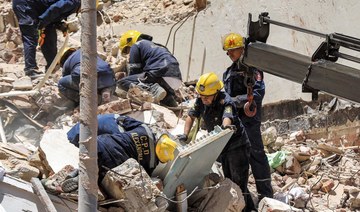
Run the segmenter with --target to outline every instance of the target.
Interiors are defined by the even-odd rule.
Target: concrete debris
[[[302,210],[291,206],[278,200],[265,197],[259,203],[259,211],[264,211],[281,212],[301,212]]]
[[[360,106],[343,100],[320,94],[319,101],[306,102],[302,100],[286,101],[264,105],[262,111],[262,137],[272,170],[271,176],[275,199],[265,198],[260,201],[258,211],[347,211],[360,209],[360,175],[359,171],[360,137]],[[78,149],[68,142],[66,133],[71,126],[80,120],[80,108],[73,102],[58,93],[57,83],[62,75],[60,68],[56,68],[38,94],[13,96],[6,99],[20,110],[15,110],[0,103],[0,115],[8,144],[0,145],[0,190],[5,192],[3,179],[11,177],[28,181],[33,177],[39,177],[47,191],[68,199],[77,200],[77,192],[65,193],[61,190],[62,183],[68,174],[78,167]],[[202,190],[195,193],[189,200],[190,208],[197,211],[241,211],[244,207],[244,201],[240,188],[228,179],[222,180],[221,167],[214,168],[211,176],[217,176],[209,179],[208,168],[199,173],[193,172],[194,168],[182,171],[186,174],[193,174],[191,179],[168,175],[168,170],[180,171],[169,164],[157,167],[159,175],[151,179],[135,160],[130,160],[112,170],[132,178],[124,177],[108,172],[102,184],[105,192],[98,192],[99,211],[163,211],[172,209],[172,205],[161,196],[163,191],[171,188],[171,197],[177,185],[202,181],[199,177],[207,175]],[[102,13],[98,15],[98,34],[97,43],[98,55],[110,64],[118,80],[128,75],[127,68],[128,58],[119,52],[119,38],[121,33],[114,34],[113,23],[130,23],[173,24],[209,6],[210,1],[198,0],[127,0],[113,1],[103,0]],[[97,114],[115,113],[124,114],[144,122],[153,128],[172,133],[172,137],[182,133],[187,110],[193,105],[196,94],[194,86],[196,82],[187,82],[176,91],[179,108],[168,108],[155,104],[152,94],[138,86],[131,86],[129,93],[117,88],[110,102],[99,106]],[[41,77],[34,79],[24,76],[24,60],[21,34],[9,0],[0,0],[0,94],[16,90],[23,91],[31,90],[41,81]],[[73,15],[68,20],[71,36],[68,47],[81,47],[80,19]],[[17,208],[6,202],[9,197],[4,194],[5,198],[1,205],[9,205],[10,211],[31,210],[40,206]],[[37,54],[39,70],[43,70],[46,62],[39,48]],[[249,180],[250,193],[256,193],[255,181],[252,175]],[[58,36],[58,46],[64,42],[63,36]],[[207,134],[200,130],[198,139]],[[174,186],[170,186],[175,179],[181,179]],[[41,122],[42,126],[35,124],[29,120]],[[214,155],[208,154],[213,160],[217,159]],[[65,200],[56,199],[58,203]],[[60,211],[67,209],[64,205]],[[71,211],[77,210],[75,205]]]
[[[224,179],[226,180],[222,181],[217,185],[205,192],[205,196],[202,196],[201,203],[200,205],[196,206],[197,210],[202,211],[207,211],[211,212],[224,211],[230,212],[231,211],[236,211],[240,212],[245,206],[245,201],[243,195],[239,186],[235,184],[229,179]]]
[[[157,205],[156,197],[160,195],[160,191],[155,184],[152,183],[151,179],[144,169],[138,163],[135,159],[129,159],[119,166],[112,169],[112,171],[107,172],[107,173],[101,184],[103,187],[112,198],[119,200],[117,204],[118,205],[127,211],[165,211],[167,205]],[[126,201],[128,200],[137,200],[135,201]]]
[[[76,168],[78,167],[79,159],[79,150],[72,143],[68,142],[67,138],[66,131],[57,129],[46,130],[41,140],[39,148],[40,154],[44,161],[43,161],[47,168],[50,172],[55,173],[59,172],[61,169],[67,165],[70,165]],[[58,159],[61,158],[61,160]]]

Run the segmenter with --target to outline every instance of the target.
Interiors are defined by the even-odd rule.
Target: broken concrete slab
[[[40,142],[39,150],[42,158],[44,159],[44,163],[48,169],[55,173],[59,172],[61,169],[67,165],[70,165],[76,168],[78,167],[79,159],[79,149],[69,142],[67,138],[67,133],[65,130],[57,129],[50,129],[45,132]]]
[[[198,211],[214,212],[223,211],[236,211],[240,212],[245,206],[245,201],[241,190],[239,186],[232,182],[230,179],[226,178],[225,180],[220,182],[217,186],[215,186],[207,192],[203,198],[201,204],[197,208]]]
[[[23,77],[22,79],[16,80],[12,83],[14,90],[30,90],[34,87],[32,87],[32,83],[30,77]]]
[[[99,106],[98,109],[97,113],[100,114],[110,113],[121,114],[125,114],[132,111],[131,105],[129,100],[127,99],[118,99],[118,100],[110,102],[106,104],[102,105]]]
[[[291,206],[278,200],[266,197],[259,202],[258,210],[261,211],[281,212],[302,212],[302,210]]]
[[[112,171],[108,171],[101,184],[103,187],[111,197],[120,200],[117,204],[126,210],[124,211],[165,211],[167,205],[163,205],[163,207],[158,206],[156,203],[156,196],[160,195],[160,191],[143,168],[139,164],[135,159],[131,158],[122,164],[112,169]]]

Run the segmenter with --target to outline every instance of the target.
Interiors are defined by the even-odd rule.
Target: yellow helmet
[[[210,72],[210,73],[203,74],[199,79],[197,83],[196,84],[196,91],[201,95],[207,96],[216,94],[219,91],[224,87],[223,82],[219,80],[217,76],[214,72]]]
[[[76,51],[76,49],[71,47],[66,47],[62,53],[60,60],[60,62],[61,68],[65,62],[70,55]]]
[[[156,154],[160,161],[160,162],[165,163],[174,159],[174,152],[177,147],[177,143],[170,138],[167,134],[162,134],[158,140],[157,142],[156,149]]]
[[[139,31],[133,30],[129,30],[122,35],[121,34],[120,40],[120,44],[119,46],[122,54],[125,48],[126,47],[130,47],[137,42],[137,41],[141,34]]]
[[[222,40],[223,50],[226,51],[233,49],[244,47],[244,39],[240,34],[234,33],[229,33],[224,36]]]

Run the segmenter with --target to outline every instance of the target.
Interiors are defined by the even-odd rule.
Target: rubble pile
[[[115,22],[138,23],[163,24],[173,24],[183,19],[187,16],[195,13],[193,0],[164,0],[166,1],[158,0],[147,0],[143,1],[139,0],[132,1],[128,0],[122,1],[114,1],[114,5],[106,11],[110,17],[104,21],[107,23]],[[110,0],[107,4],[104,0],[105,4],[105,7],[110,4]]]
[[[263,114],[262,135],[272,173],[272,185],[275,193],[274,199],[264,198],[258,204],[259,211],[354,211],[360,209],[360,162],[359,158],[360,150],[360,106],[335,98],[313,103],[295,101],[264,106]],[[64,185],[68,175],[78,168],[78,149],[67,141],[66,133],[79,119],[79,108],[75,108],[59,94],[57,87],[61,69],[57,69],[37,94],[29,95],[22,94],[6,97],[0,97],[0,122],[4,131],[0,145],[0,178],[8,176],[30,182],[33,177],[41,179],[42,184],[49,193],[74,201],[78,198],[76,185],[70,184]],[[173,211],[176,206],[166,199],[162,194],[164,187],[162,180],[148,175],[136,161],[131,159],[108,172],[98,192],[99,211]],[[167,108],[154,103],[150,93],[138,87],[133,87],[126,93],[120,90],[116,90],[111,102],[98,106],[98,114],[114,113],[127,115],[144,122],[154,128],[171,132],[173,135],[180,134],[187,110],[191,106],[196,93],[193,85],[184,85],[177,91],[177,98],[183,102],[178,108]],[[23,68],[22,44],[19,30],[9,1],[0,1],[0,93],[15,91],[22,92],[32,90],[43,78],[32,79],[24,77]],[[164,24],[172,24],[195,12],[194,1],[184,0],[159,0],[133,1],[104,1],[104,13],[100,18],[107,24],[114,22]],[[213,168],[214,172],[205,177],[201,189],[195,190],[192,195],[187,190],[189,211],[241,211],[244,207],[244,199],[240,188],[228,179],[222,179],[221,167]],[[126,58],[121,55],[118,48],[119,37],[108,32],[98,36],[98,55],[111,64],[117,80],[125,76]],[[257,198],[254,178],[251,176],[248,184],[255,200]],[[74,22],[73,38],[79,37],[79,22]],[[46,65],[40,52],[37,57],[40,66]],[[69,46],[80,46],[80,40],[72,39]],[[58,46],[64,41],[60,34]]]
[[[273,171],[272,176],[272,183],[275,194],[274,198],[290,205],[296,208],[318,211],[323,211],[340,210],[340,208],[347,208],[351,210],[356,210],[359,206],[359,198],[358,193],[349,194],[348,189],[351,188],[356,190],[360,186],[358,166],[360,162],[359,157],[360,132],[359,125],[360,121],[359,112],[359,105],[334,98],[329,102],[323,102],[313,109],[307,105],[304,106],[304,114],[287,119],[281,119],[281,115],[277,120],[263,122],[262,127],[262,135],[265,148],[267,150],[269,163]],[[267,199],[265,203],[259,203],[259,209],[264,206],[264,209],[273,204],[274,209],[278,207],[277,203],[272,202]],[[273,109],[273,105],[269,106],[264,105],[264,109],[265,113],[268,107]],[[278,107],[284,105],[284,103],[278,103]]]

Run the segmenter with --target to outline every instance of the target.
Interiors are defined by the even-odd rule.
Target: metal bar
[[[272,20],[268,17],[263,17],[264,22],[273,24],[284,27],[288,28],[302,32],[303,32],[315,35],[321,37],[326,38],[327,36],[327,34],[322,33],[311,30],[310,30],[303,28],[288,24]]]
[[[296,53],[276,47],[262,43],[252,43],[248,45],[247,54],[244,58],[244,64],[255,67],[260,69],[266,72],[301,84],[306,75],[309,64],[310,65],[311,61],[310,57],[309,57]]]
[[[196,20],[198,13],[198,11],[195,16],[194,15],[192,30],[191,40],[189,52],[189,58],[188,63],[187,72],[185,80],[188,81],[189,81],[189,76],[191,64],[192,53],[193,47],[194,38],[195,32]]]
[[[334,55],[341,58],[355,62],[360,63],[360,58],[355,57],[351,55],[346,54],[338,52],[334,52]]]
[[[341,46],[358,51],[360,51],[360,39],[345,35],[337,33],[332,33],[334,34],[330,34],[329,36],[332,41],[336,43],[336,42],[340,44]]]
[[[5,133],[2,122],[2,119],[0,115],[0,133],[2,142],[5,144],[7,143],[7,141]]]
[[[262,43],[252,43],[248,45],[247,54],[244,59],[244,62],[248,65],[258,68],[266,72],[285,79],[302,84],[308,70],[309,65],[311,64],[310,57]],[[360,70],[356,69],[340,64],[325,60],[321,60],[312,64],[311,73],[308,80],[308,85],[311,87],[328,93],[337,96],[356,102],[360,102],[360,95],[356,92],[360,90]]]

